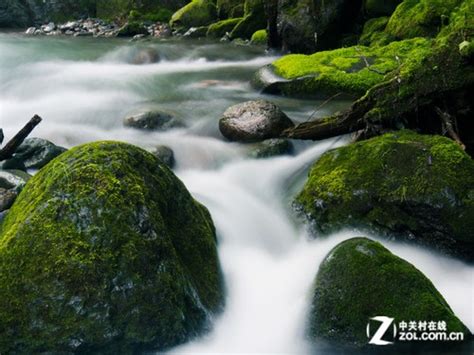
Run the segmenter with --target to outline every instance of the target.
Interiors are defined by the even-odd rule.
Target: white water
[[[330,249],[343,240],[360,235],[355,231],[345,231],[320,240],[311,240],[302,225],[292,221],[289,204],[292,197],[302,183],[308,167],[325,150],[344,143],[344,139],[326,141],[316,144],[298,144],[296,157],[284,157],[265,160],[246,159],[248,147],[224,142],[217,131],[217,120],[225,108],[234,103],[261,97],[250,89],[248,81],[253,71],[272,59],[257,53],[240,54],[248,49],[196,44],[152,44],[165,54],[166,61],[157,64],[142,66],[127,64],[128,56],[137,49],[128,43],[87,39],[75,41],[51,38],[38,40],[0,35],[0,125],[4,130],[7,138],[12,135],[36,112],[45,118],[34,134],[68,147],[100,139],[114,139],[126,141],[149,149],[159,144],[168,145],[174,150],[177,162],[177,173],[195,197],[209,208],[217,228],[219,240],[219,253],[227,288],[226,310],[215,320],[214,329],[209,335],[189,344],[173,349],[173,353],[305,353],[310,351],[304,340],[305,316],[311,288],[318,266]],[[473,306],[473,267],[424,249],[380,240],[386,247],[415,265],[430,278],[457,315],[474,331]],[[128,113],[151,108],[170,110],[187,122],[188,128],[167,132],[144,132],[123,128],[121,121]],[[271,97],[295,120],[304,120],[319,103]],[[334,103],[318,112],[323,115],[342,107],[345,103]]]

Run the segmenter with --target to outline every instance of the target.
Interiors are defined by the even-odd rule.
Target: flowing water
[[[301,222],[296,221],[291,212],[291,200],[303,183],[309,167],[325,150],[345,144],[348,138],[342,137],[317,143],[296,142],[296,156],[256,160],[248,157],[249,146],[225,142],[218,132],[218,120],[223,111],[232,104],[256,98],[268,98],[280,105],[295,122],[305,121],[322,102],[262,96],[250,88],[249,81],[257,68],[272,61],[261,49],[195,41],[162,41],[133,43],[118,39],[66,38],[32,38],[10,33],[0,35],[0,125],[8,139],[36,112],[44,118],[33,134],[67,147],[94,140],[109,139],[125,141],[150,149],[163,143],[174,150],[177,163],[175,171],[195,197],[209,208],[217,228],[219,243],[219,253],[227,289],[226,311],[215,319],[213,332],[203,338],[171,350],[175,353],[247,353],[306,353],[312,351],[304,339],[305,316],[309,302],[311,286],[319,265],[329,250],[343,240],[360,235],[355,231],[344,231],[323,239],[311,239]],[[474,268],[456,260],[438,255],[425,249],[383,240],[371,235],[401,257],[411,262],[429,277],[464,323],[474,332],[472,293]],[[170,111],[186,123],[186,127],[166,132],[145,132],[122,127],[122,121],[127,115],[151,109]],[[131,63],[140,51],[152,49],[158,52],[163,60],[157,64],[137,65]],[[329,103],[318,110],[317,115],[325,115],[348,106],[346,101]]]

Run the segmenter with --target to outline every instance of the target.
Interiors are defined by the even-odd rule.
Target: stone
[[[251,142],[256,142],[271,138],[279,137],[285,129],[293,127],[293,123],[279,107],[269,101],[259,100],[254,101],[250,101],[235,105],[226,110],[219,122],[219,128],[224,137],[232,141]]]

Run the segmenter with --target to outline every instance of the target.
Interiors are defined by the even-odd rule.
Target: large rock
[[[186,341],[208,329],[210,317],[222,308],[223,300],[222,280],[216,248],[215,230],[207,209],[193,199],[182,183],[167,167],[151,154],[131,145],[115,142],[97,142],[73,148],[38,172],[27,184],[0,226],[0,353],[62,353],[83,352],[132,353],[162,350]]]
[[[131,116],[124,119],[124,126],[134,128],[146,130],[166,130],[174,128],[183,127],[184,124],[179,120],[169,113],[160,111],[151,111],[142,113]]]
[[[219,128],[224,137],[232,141],[251,142],[261,141],[266,139],[279,137],[284,130],[288,128],[293,127],[293,123],[279,107],[270,102],[262,100],[250,101],[235,105],[226,110],[219,122]]]
[[[2,167],[5,169],[17,169],[21,170],[30,169],[39,169],[61,154],[66,151],[66,149],[58,146],[47,140],[40,138],[27,138],[18,148],[12,158],[2,163]]]
[[[338,229],[350,227],[366,228],[425,245],[429,245],[448,253],[474,260],[474,162],[455,142],[445,137],[420,135],[410,131],[400,131],[326,152],[314,165],[305,186],[295,201],[314,224],[317,232],[328,233]]]
[[[181,28],[188,29],[192,27],[199,27],[211,24],[217,19],[217,16],[215,4],[210,0],[193,0],[185,6],[174,13],[171,19],[170,24],[173,28]]]
[[[331,97],[336,94],[344,94],[353,98],[357,98],[363,95],[371,87],[384,81],[387,74],[398,69],[401,63],[405,63],[410,58],[417,58],[427,53],[430,49],[430,41],[422,38],[414,39],[391,43],[385,46],[375,47],[356,46],[327,51],[317,52],[311,55],[294,54],[285,56],[277,60],[270,65],[262,68],[256,73],[252,83],[255,87],[266,93],[300,97],[304,96],[320,98]]]
[[[393,254],[379,243],[365,238],[354,238],[337,245],[326,257],[320,267],[313,286],[313,296],[309,319],[308,336],[315,342],[320,344],[322,339],[334,344],[340,349],[369,347],[366,331],[369,318],[383,316],[393,318],[396,325],[400,322],[421,321],[445,321],[448,332],[463,332],[467,341],[471,335],[464,324],[458,319],[442,296],[425,276],[411,264]],[[396,349],[404,343],[395,341],[394,348]],[[450,345],[460,345],[452,341]],[[424,342],[430,346],[432,342]],[[376,329],[372,329],[372,336]]]

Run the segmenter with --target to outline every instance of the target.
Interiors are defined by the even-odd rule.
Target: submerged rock
[[[154,48],[141,48],[143,49],[139,49],[136,53],[134,53],[129,62],[132,64],[138,65],[149,64],[158,63],[161,59],[160,53]]]
[[[255,146],[250,152],[250,156],[254,158],[267,158],[284,155],[289,155],[293,154],[294,149],[293,145],[291,141],[286,139],[270,139],[262,142]]]
[[[398,238],[434,247],[447,253],[474,260],[474,162],[455,142],[445,137],[420,135],[410,131],[400,131],[326,152],[314,165],[304,188],[295,201],[314,224],[318,232],[327,233],[341,228],[354,227],[364,228],[394,235]]]
[[[308,326],[308,335],[316,344],[322,340],[330,342],[339,348],[354,348],[369,347],[366,331],[369,318],[383,316],[393,318],[396,325],[400,322],[421,321],[444,321],[448,332],[463,332],[467,341],[471,335],[466,326],[458,319],[442,296],[425,276],[411,264],[393,254],[379,243],[365,238],[354,238],[338,244],[325,258],[320,267],[313,285],[313,294]],[[404,342],[395,342],[394,347],[398,348]],[[452,341],[450,346],[460,345]]]
[[[169,113],[160,111],[150,111],[148,112],[142,113],[132,116],[130,116],[124,119],[124,126],[129,127],[146,130],[167,130],[169,129],[183,127],[184,125],[182,122]]]
[[[97,142],[73,148],[43,168],[29,181],[0,226],[0,353],[73,352],[95,352],[128,353],[163,350],[191,339],[208,329],[210,316],[221,309],[223,302],[222,280],[216,247],[216,236],[212,220],[207,209],[193,199],[179,179],[154,156],[137,147],[117,142]]]
[[[226,110],[219,122],[219,128],[224,137],[232,141],[251,142],[256,142],[271,138],[279,137],[284,130],[293,126],[292,122],[280,108],[271,102],[262,100],[250,101],[235,105]]]
[[[67,150],[65,148],[57,146],[48,140],[40,138],[27,138],[18,148],[12,158],[5,161],[1,164],[3,169],[16,169],[20,170],[33,169],[39,169]]]

